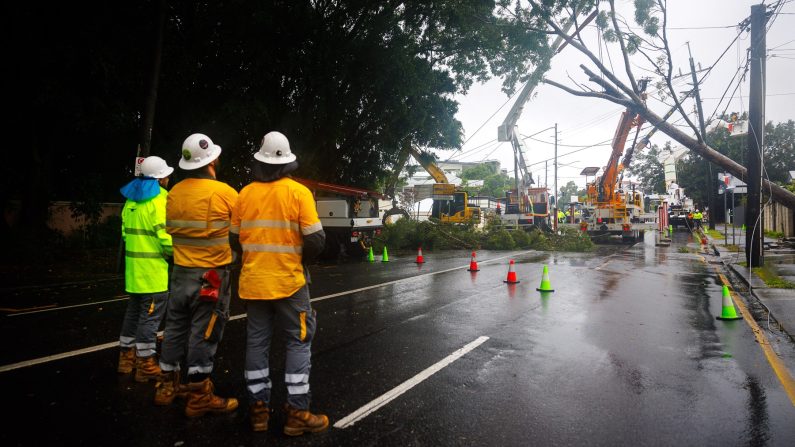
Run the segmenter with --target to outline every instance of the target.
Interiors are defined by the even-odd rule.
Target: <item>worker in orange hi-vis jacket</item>
[[[286,348],[285,383],[287,387],[286,422],[283,431],[286,435],[293,436],[326,430],[329,423],[327,416],[309,412],[310,394],[311,345],[316,329],[315,311],[311,308],[306,264],[313,261],[323,250],[325,237],[313,196],[308,188],[290,178],[288,174],[297,168],[296,156],[291,151],[288,139],[280,132],[270,132],[264,136],[252,166],[254,181],[243,188],[233,213],[230,241],[233,250],[241,253],[242,267],[239,283],[239,297],[247,302],[247,341],[245,367],[245,380],[250,402],[250,420],[253,431],[267,431],[271,408],[271,389],[269,353],[274,325],[278,323],[284,330],[287,342]]]
[[[197,417],[209,413],[227,413],[235,410],[239,404],[236,399],[216,396],[210,375],[213,371],[215,354],[229,316],[232,254],[228,241],[232,210],[239,194],[227,184],[216,180],[221,148],[204,134],[192,134],[184,141],[179,166],[186,177],[172,188],[168,196],[166,212],[166,229],[173,239],[174,263],[160,361],[162,373],[157,383],[154,401],[156,405],[168,405],[178,396],[188,397],[184,413],[189,417]],[[181,386],[179,372],[182,366],[187,368],[188,386]]]

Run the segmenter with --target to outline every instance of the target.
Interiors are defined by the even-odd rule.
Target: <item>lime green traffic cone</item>
[[[544,265],[542,275],[541,285],[537,289],[537,291],[546,292],[554,292],[554,290],[551,286],[549,279],[548,269],[547,265]]]
[[[375,262],[372,245],[369,249],[368,256],[367,258],[369,262]]]
[[[721,316],[716,317],[716,319],[723,320],[735,320],[743,318],[738,316],[735,309],[728,286],[724,285],[722,292],[722,312]]]
[[[389,262],[388,254],[386,245],[384,246],[382,258],[382,262]]]
[[[744,223],[741,227],[742,232],[743,231],[746,231],[746,226]]]

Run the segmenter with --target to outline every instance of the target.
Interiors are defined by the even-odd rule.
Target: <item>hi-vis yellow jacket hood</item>
[[[173,236],[174,261],[177,266],[212,268],[231,264],[232,258],[228,237],[231,215],[238,195],[236,191],[225,183],[210,178],[187,178],[176,184],[168,194],[166,230]]]
[[[246,299],[278,299],[291,296],[307,283],[302,263],[305,237],[323,234],[312,193],[304,186],[287,177],[271,182],[253,182],[242,189],[233,213],[231,231],[233,235],[239,234],[239,242],[242,248],[242,269],[239,284],[239,297]]]

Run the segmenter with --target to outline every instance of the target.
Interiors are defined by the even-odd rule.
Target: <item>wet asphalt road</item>
[[[603,247],[596,253],[478,252],[480,273],[468,273],[469,252],[425,252],[426,265],[416,266],[413,253],[390,253],[390,263],[349,262],[314,266],[312,294],[320,325],[313,346],[312,407],[328,414],[333,425],[474,341],[481,343],[350,426],[292,440],[282,435],[283,414],[275,412],[268,433],[254,434],[249,430],[242,378],[245,337],[245,308],[235,301],[213,373],[218,394],[241,398],[241,407],[235,414],[187,420],[180,405],[158,409],[151,404],[154,386],[116,375],[117,348],[102,347],[116,341],[126,300],[119,281],[6,295],[3,307],[59,306],[1,316],[4,343],[0,351],[0,379],[13,404],[2,419],[1,445],[345,445],[422,446],[451,445],[795,445],[795,405],[790,401],[745,321],[717,322],[721,306],[721,285],[708,256],[677,251],[689,238],[682,232],[671,247],[655,247],[651,240],[628,247]],[[284,402],[283,367],[284,351],[277,336],[271,358],[275,406]],[[20,362],[97,346],[96,351],[26,366]],[[537,293],[543,265],[548,265],[554,294]],[[516,258],[517,285],[504,285],[509,258]],[[784,358],[795,358],[792,342],[778,344]]]

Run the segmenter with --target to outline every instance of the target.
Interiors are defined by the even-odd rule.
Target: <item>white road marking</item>
[[[614,255],[609,255],[603,263],[594,269],[595,270],[600,270],[606,266],[610,262],[612,257],[614,257]]]
[[[31,311],[21,312],[7,315],[8,317],[12,317],[31,314],[54,311],[67,309],[95,305],[125,300],[129,299],[130,295],[122,295],[117,298],[109,300],[103,301],[80,304],[76,305],[56,307],[47,309]]]
[[[113,342],[64,353],[62,353],[18,363],[0,366],[0,373],[32,366],[40,364],[54,361],[66,358],[98,351],[119,346],[119,341]]]
[[[428,368],[384,394],[370,402],[334,424],[335,428],[341,429],[349,427],[401,395],[464,355],[477,347],[489,339],[486,335],[480,337],[454,352],[447,357]]]
[[[32,366],[103,350],[118,347],[120,342],[115,341],[90,347],[16,363],[0,366],[0,373]],[[462,269],[470,267],[468,265],[458,267],[424,274],[378,284],[366,287],[323,296],[311,299],[312,302],[325,300],[350,294],[420,278],[427,276],[439,274]],[[533,250],[526,251],[482,261],[481,264],[492,262],[529,253]],[[247,317],[247,313],[229,317],[229,321],[239,320]],[[157,334],[162,336],[162,331]],[[51,310],[62,309],[64,308],[57,308]]]

